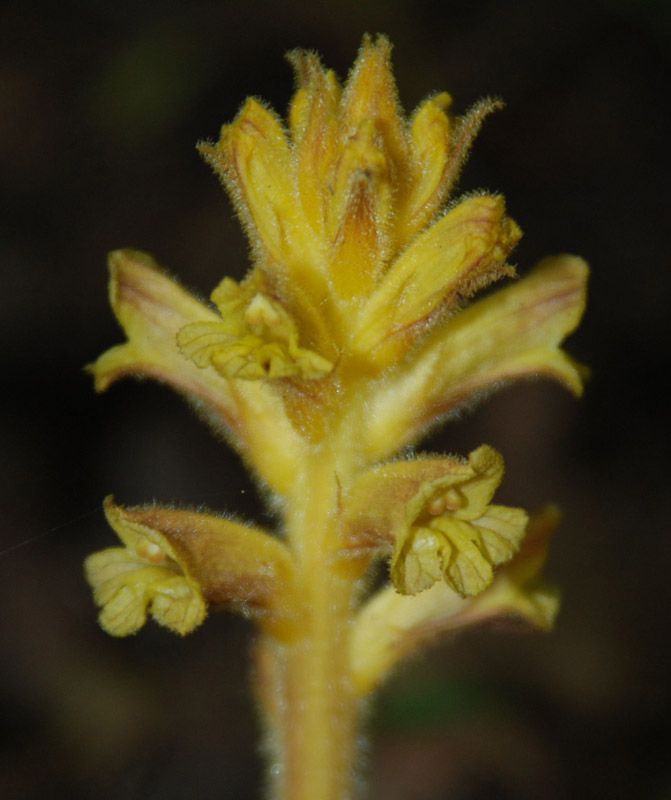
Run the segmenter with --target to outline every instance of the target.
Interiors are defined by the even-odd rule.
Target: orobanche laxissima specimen
[[[199,147],[228,190],[252,244],[253,267],[240,283],[224,277],[207,304],[188,294],[144,253],[125,250],[111,254],[110,300],[128,340],[104,353],[91,367],[99,391],[125,375],[148,376],[174,386],[228,439],[266,492],[279,521],[277,531],[262,530],[219,514],[150,505],[128,509],[106,499],[106,516],[123,544],[91,555],[85,563],[104,630],[117,637],[137,632],[149,615],[180,635],[201,625],[209,608],[234,608],[258,626],[253,675],[267,733],[270,796],[287,800],[343,800],[354,792],[362,701],[398,661],[441,631],[451,631],[503,615],[515,615],[544,630],[551,626],[558,607],[557,594],[538,577],[558,514],[551,507],[535,515],[493,502],[504,470],[501,454],[484,444],[465,457],[431,454],[409,455],[410,448],[453,409],[510,380],[531,376],[551,376],[579,395],[582,371],[559,347],[579,322],[585,303],[586,264],[574,255],[548,258],[524,278],[469,304],[478,290],[515,273],[506,260],[521,234],[500,196],[481,192],[453,198],[455,181],[474,135],[496,103],[482,100],[461,118],[449,116],[450,97],[444,93],[427,98],[407,120],[398,104],[387,39],[366,37],[345,86],[308,51],[290,53],[298,82],[286,125],[260,101],[250,98],[216,143]],[[370,595],[365,578],[378,560],[389,561],[390,583]]]

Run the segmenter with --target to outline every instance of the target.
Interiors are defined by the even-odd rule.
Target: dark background
[[[122,337],[107,304],[105,253],[122,245],[145,249],[204,297],[225,273],[240,277],[247,267],[246,241],[216,180],[194,151],[197,139],[213,139],[251,93],[285,113],[293,80],[282,53],[296,46],[314,48],[344,78],[365,30],[391,36],[401,101],[409,111],[430,91],[448,89],[459,112],[484,95],[501,95],[508,107],[487,121],[460,186],[505,192],[510,213],[527,232],[515,255],[521,274],[544,254],[565,251],[581,254],[593,265],[589,310],[567,348],[594,371],[580,403],[552,384],[527,384],[506,390],[434,438],[431,449],[465,453],[484,441],[503,451],[508,468],[500,500],[530,508],[552,499],[564,508],[564,523],[554,541],[546,574],[563,589],[565,606],[551,636],[486,630],[441,643],[398,673],[379,696],[370,724],[375,739],[367,761],[375,800],[627,798],[670,799],[669,503],[667,440],[669,312],[668,121],[670,6],[665,2],[446,1],[213,3],[152,0],[148,2],[4,3],[0,15],[0,336],[2,347],[0,537],[0,795],[9,798],[258,798],[261,791],[256,719],[245,679],[251,628],[231,616],[212,617],[184,641],[150,624],[137,637],[117,641],[101,633],[80,565],[87,553],[115,542],[102,517],[101,500],[112,491],[125,504],[157,499],[229,509],[270,525],[239,462],[168,390],[149,383],[122,383],[98,398],[81,367]]]

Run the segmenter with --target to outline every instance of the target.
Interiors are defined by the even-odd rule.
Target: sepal
[[[365,35],[357,59],[348,79],[342,96],[341,117],[341,130],[344,141],[366,120],[374,120],[386,156],[389,160],[391,173],[399,182],[404,179],[403,171],[409,155],[406,131],[398,99],[396,84],[391,65],[391,44],[385,36],[378,36],[374,39]]]
[[[324,69],[316,53],[294,50],[287,55],[294,69],[298,88],[292,101],[289,113],[289,126],[295,154],[297,183],[303,214],[320,239],[324,237],[325,225],[330,196],[329,188],[330,169],[335,156],[338,140],[338,117],[341,92],[339,84],[333,71]]]
[[[428,224],[445,199],[444,184],[449,160],[452,125],[447,113],[452,100],[448,93],[442,92],[426,100],[417,108],[410,122],[409,135],[412,152],[412,170],[414,179],[408,190],[408,196],[402,208],[397,225],[397,241],[402,243],[409,241]]]
[[[333,195],[329,207],[327,236],[331,243],[330,262],[330,277],[335,294],[340,300],[345,311],[351,312],[372,288],[389,255],[391,222],[393,218],[392,166],[383,145],[383,138],[377,121],[365,117],[343,145],[331,182]]]

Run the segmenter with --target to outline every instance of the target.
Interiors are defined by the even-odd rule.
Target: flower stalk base
[[[277,695],[263,702],[271,733],[268,740],[270,763],[271,798],[275,800],[343,800],[352,796],[351,786],[361,700],[354,689],[350,672],[350,630],[357,599],[358,587],[342,564],[338,483],[336,479],[343,466],[334,456],[333,447],[315,452],[287,504],[291,511],[287,520],[287,538],[299,561],[301,578],[296,587],[297,632],[282,644],[267,642],[261,645],[263,662],[272,661],[271,671],[276,676],[270,685]],[[259,692],[262,698],[268,694],[268,686]]]

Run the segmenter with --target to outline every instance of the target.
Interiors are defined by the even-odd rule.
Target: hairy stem
[[[288,507],[287,534],[299,564],[300,630],[291,642],[280,644],[266,638],[258,649],[257,673],[259,693],[269,726],[270,796],[274,800],[346,800],[353,796],[359,702],[350,680],[348,638],[357,581],[345,574],[337,556],[339,541],[339,478],[345,465],[335,456],[333,449],[323,449],[315,454],[296,487]]]

